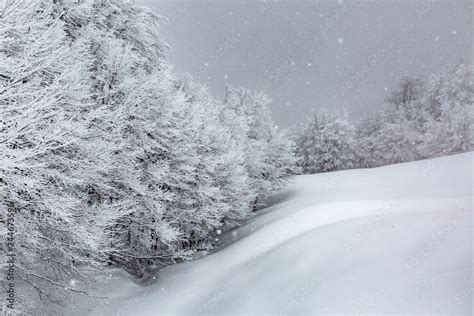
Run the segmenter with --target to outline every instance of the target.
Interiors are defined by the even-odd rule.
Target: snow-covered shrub
[[[355,146],[355,128],[349,121],[346,114],[330,114],[326,111],[313,114],[306,123],[301,126],[295,138],[296,146],[296,154],[299,158],[299,165],[304,173],[311,173],[326,172],[353,168],[356,159]]]

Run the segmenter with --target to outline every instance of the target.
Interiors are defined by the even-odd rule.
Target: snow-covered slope
[[[129,281],[110,280],[108,296],[114,297],[103,302],[91,312],[95,315],[154,315],[166,313],[198,314],[243,313],[315,314],[322,313],[472,313],[472,194],[472,153],[458,155],[367,170],[355,170],[296,177],[285,192],[275,200],[274,206],[268,208],[246,225],[222,236],[223,245],[220,250],[199,260],[166,268],[160,275],[158,282],[151,286],[141,287]]]

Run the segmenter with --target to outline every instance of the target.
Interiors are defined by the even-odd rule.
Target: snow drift
[[[110,298],[92,309],[91,315],[125,315],[249,313],[304,314],[331,313],[472,313],[472,152],[452,156],[365,170],[354,170],[296,177],[284,193],[277,197],[272,206],[262,211],[260,215],[247,224],[221,236],[222,246],[215,253],[195,261],[168,267],[161,272],[158,280],[153,286],[143,287],[121,278],[109,279],[102,289]]]

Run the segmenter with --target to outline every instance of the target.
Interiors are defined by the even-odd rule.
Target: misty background
[[[189,73],[197,80],[207,85],[215,96],[224,97],[226,85],[239,86],[268,92],[273,100],[271,107],[274,119],[283,128],[290,128],[303,121],[312,112],[321,108],[346,108],[352,118],[357,119],[380,108],[384,99],[395,86],[402,75],[429,75],[434,73],[445,72],[460,60],[472,61],[473,43],[473,1],[374,1],[370,0],[320,1],[303,0],[293,1],[220,1],[182,0],[170,1],[136,0],[138,4],[146,5],[167,18],[162,24],[162,36],[171,48],[169,59],[175,66],[177,71]]]

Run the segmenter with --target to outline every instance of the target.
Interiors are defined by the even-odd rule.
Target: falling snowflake
[[[337,42],[340,44],[343,44],[344,40],[342,38],[338,38]]]
[[[223,232],[219,229],[217,229],[216,234],[219,235]]]

